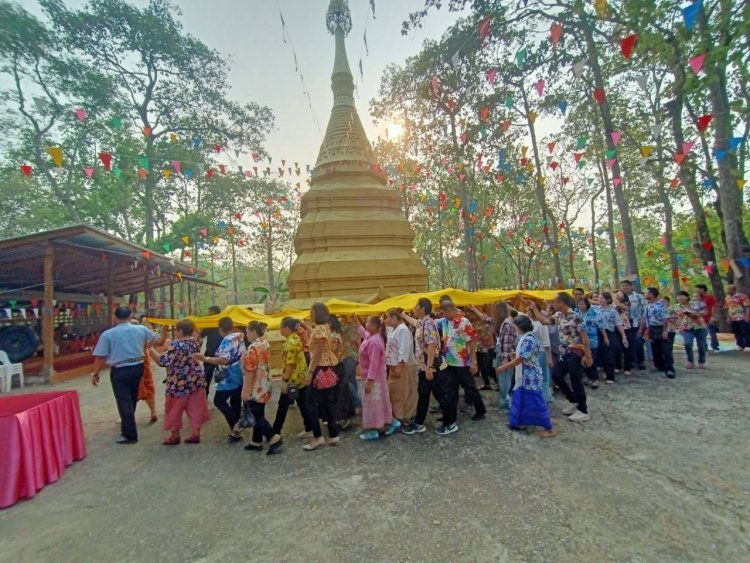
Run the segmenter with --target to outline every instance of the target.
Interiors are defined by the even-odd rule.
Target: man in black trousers
[[[205,340],[205,348],[204,355],[207,357],[215,357],[216,352],[223,338],[219,330],[217,321],[217,327],[208,328],[201,330],[201,335]],[[213,379],[214,373],[218,366],[211,363],[204,363],[204,373],[206,381],[206,393],[208,396],[210,389],[210,385]],[[213,305],[208,308],[208,315],[216,315],[220,314],[221,310],[218,306]]]
[[[647,304],[644,310],[640,330],[640,336],[651,342],[654,365],[659,371],[663,371],[669,379],[673,379],[676,375],[674,368],[672,355],[668,349],[668,333],[666,325],[666,320],[669,313],[666,302],[660,298],[658,288],[651,287],[646,290],[645,296]]]
[[[98,386],[100,377],[99,373],[106,365],[110,365],[110,378],[121,421],[121,437],[116,441],[120,444],[130,444],[137,443],[138,437],[135,419],[135,409],[138,398],[138,390],[144,368],[144,357],[146,343],[159,339],[157,334],[144,326],[130,323],[132,311],[129,307],[120,306],[114,312],[115,326],[103,332],[100,337],[93,353],[95,358],[91,381],[93,386]]]

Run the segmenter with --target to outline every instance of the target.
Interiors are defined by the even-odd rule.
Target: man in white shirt
[[[386,363],[388,370],[389,395],[391,400],[394,416],[403,422],[409,422],[416,414],[418,395],[417,391],[418,383],[416,359],[414,352],[414,339],[410,329],[406,326],[401,317],[401,311],[397,309],[390,309],[386,315],[386,323],[391,329],[386,345]]]
[[[92,385],[98,386],[100,372],[106,365],[110,365],[110,378],[121,421],[121,437],[116,441],[120,444],[137,444],[138,437],[135,419],[135,411],[140,383],[144,368],[145,344],[158,339],[158,335],[144,326],[130,322],[132,312],[129,308],[121,306],[115,310],[114,315],[116,325],[102,333],[93,353],[95,359],[92,377]]]

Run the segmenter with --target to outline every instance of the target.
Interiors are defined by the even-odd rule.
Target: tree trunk
[[[438,233],[439,255],[439,263],[440,275],[441,289],[446,287],[446,273],[444,256],[444,252],[442,232],[441,211],[438,207],[437,215],[438,223]]]
[[[266,248],[266,262],[267,268],[269,296],[274,297],[275,293],[275,284],[273,264],[273,232],[271,219],[269,215],[268,238]]]
[[[625,196],[619,162],[617,160],[612,168],[612,182],[619,181],[619,186],[614,187],[615,200],[619,210],[625,248],[626,260],[626,274],[632,278],[636,290],[640,289],[640,279],[638,275],[637,257],[628,202]],[[599,106],[599,111],[602,121],[606,146],[610,150],[617,150],[611,134],[615,130],[606,93],[602,70],[599,62],[597,48],[594,41],[591,23],[587,16],[582,14],[583,30],[587,45],[587,49],[590,65],[594,79],[595,88],[605,92],[605,98]]]
[[[471,227],[468,197],[468,192],[466,188],[466,183],[467,178],[465,177],[463,182],[459,180],[458,187],[458,191],[461,202],[463,232],[466,272],[466,283],[468,292],[476,290],[476,274],[473,256],[474,249],[473,246],[473,239]]]
[[[232,274],[233,291],[234,293],[233,298],[233,302],[236,306],[239,303],[238,298],[237,274],[236,255],[235,243],[234,238],[234,234],[230,234],[230,244],[232,264]]]
[[[592,260],[594,275],[594,287],[598,292],[600,289],[600,279],[597,261],[597,253],[595,229],[596,229],[596,197],[593,197],[591,203],[591,238]]]
[[[701,202],[695,180],[695,170],[691,162],[686,161],[678,170],[678,175],[688,197],[695,219],[698,251],[703,264],[711,264],[715,266],[705,273],[709,278],[715,298],[719,304],[723,304],[725,299],[725,291],[717,268],[715,250],[712,242],[704,208]],[[679,62],[676,62],[674,68],[677,84],[675,89],[677,94],[675,98],[668,106],[671,115],[673,135],[678,152],[682,150],[682,145],[685,141],[682,122],[684,74]],[[720,329],[726,330],[728,323],[725,309],[717,306],[716,315]]]
[[[567,244],[568,248],[568,258],[569,276],[572,280],[576,278],[575,272],[574,259],[574,249],[572,237],[570,230],[570,225],[566,225],[565,231]]]
[[[660,136],[657,142],[657,153],[659,162],[657,176],[657,185],[658,195],[662,204],[665,222],[664,241],[670,264],[670,278],[672,282],[672,290],[675,295],[680,289],[679,264],[673,242],[673,210],[667,189],[665,187],[666,178],[665,177],[665,158],[662,141]]]
[[[612,200],[611,186],[608,177],[606,166],[606,162],[600,160],[599,164],[600,174],[604,187],[607,211],[608,233],[610,248],[610,258],[612,277],[610,279],[612,283],[612,289],[618,288],[620,283],[619,274],[619,269],[615,231],[614,212]]]
[[[750,259],[750,248],[743,244],[742,219],[742,191],[737,188],[737,162],[736,155],[729,151],[729,139],[733,136],[732,117],[728,94],[727,77],[728,28],[733,2],[729,0],[720,0],[715,8],[718,12],[716,18],[719,22],[719,40],[715,50],[715,56],[708,57],[703,68],[706,77],[714,124],[714,151],[724,151],[725,156],[718,160],[718,181],[724,229],[726,234],[726,254],[742,274],[735,281],[739,291],[746,293],[750,290],[750,268],[742,263],[744,258]],[[699,18],[703,41],[708,45],[713,45],[714,41],[709,30],[704,7]]]
[[[536,174],[534,179],[535,195],[538,204],[542,213],[544,225],[548,227],[547,232],[544,232],[545,241],[552,253],[552,259],[555,271],[556,281],[556,285],[559,289],[563,278],[563,274],[562,267],[559,255],[559,250],[556,220],[548,206],[545,193],[544,186],[541,179],[541,174],[542,168],[534,124],[526,116],[526,121],[528,126],[532,147],[536,170]],[[519,88],[524,106],[525,115],[528,116],[530,109],[525,88]]]
[[[156,157],[153,137],[149,134],[146,144],[146,155],[149,164],[148,173],[144,182],[144,194],[145,228],[146,246],[150,246],[153,241],[154,237],[155,220],[154,213],[154,189],[158,180],[158,176],[157,172],[153,170],[155,157]],[[149,126],[147,122],[145,126]]]

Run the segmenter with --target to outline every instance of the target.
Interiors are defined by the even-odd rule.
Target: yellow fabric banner
[[[342,316],[357,315],[361,316],[381,314],[392,308],[399,308],[410,312],[416,305],[419,298],[429,298],[435,308],[439,305],[439,298],[443,295],[448,295],[458,307],[486,305],[505,300],[515,304],[522,298],[540,302],[553,299],[560,291],[556,290],[523,291],[517,290],[483,290],[472,292],[456,289],[446,289],[432,292],[412,293],[391,297],[374,304],[366,304],[342,300],[334,298],[325,302],[331,313]],[[305,320],[309,319],[309,310],[288,309],[269,315],[259,313],[238,305],[233,305],[226,308],[218,315],[206,316],[190,316],[186,318],[194,321],[198,329],[217,327],[219,319],[227,316],[231,318],[236,326],[246,326],[250,321],[257,320],[267,324],[269,330],[278,330],[282,319],[287,316]],[[150,318],[149,322],[155,325],[174,326],[178,320],[172,319]]]

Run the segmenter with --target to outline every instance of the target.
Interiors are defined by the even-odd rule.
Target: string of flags
[[[323,133],[319,119],[313,105],[309,90],[299,64],[297,54],[288,31],[281,7],[277,1],[282,30],[282,42],[288,46],[291,52],[295,68],[294,71],[299,77],[303,89],[302,93],[308,105],[312,119],[321,138]]]
[[[298,161],[288,161],[284,158],[276,159],[277,166],[273,166],[274,158],[270,156],[264,158],[258,152],[251,152],[250,157],[259,166],[251,166],[252,170],[247,170],[238,164],[235,171],[228,165],[222,163],[208,167],[205,161],[165,160],[160,157],[150,158],[144,155],[99,151],[95,162],[80,167],[86,178],[91,179],[94,175],[96,168],[100,166],[105,172],[111,173],[118,179],[129,166],[133,166],[141,179],[146,179],[151,172],[160,173],[166,180],[174,176],[183,176],[189,179],[200,176],[211,178],[216,174],[226,175],[235,174],[246,178],[259,177],[270,177],[287,178],[300,177],[303,173],[309,175],[314,171],[310,164],[305,164],[304,169]],[[50,171],[55,174],[61,174],[65,166],[65,155],[63,147],[56,145],[45,146],[45,151],[54,165]],[[20,166],[21,173],[28,178],[33,174],[34,168],[27,162]],[[214,148],[216,154],[227,151],[226,147],[215,143]],[[242,153],[238,150],[234,150],[236,158]],[[116,160],[118,165],[113,166]]]

